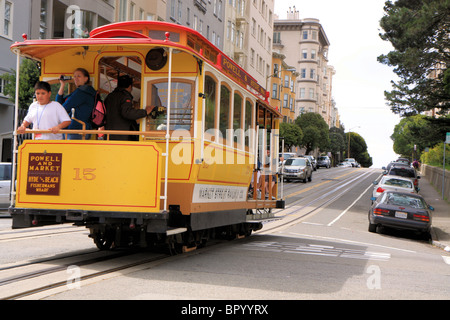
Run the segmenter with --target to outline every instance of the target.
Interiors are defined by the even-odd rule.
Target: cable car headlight
[[[148,67],[152,70],[155,71],[159,70],[164,67],[167,62],[167,52],[162,48],[155,48],[150,50],[147,54],[145,58],[145,62],[147,66]]]

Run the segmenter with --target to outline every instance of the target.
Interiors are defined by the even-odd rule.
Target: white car
[[[396,191],[401,192],[416,193],[416,189],[415,189],[413,181],[410,179],[397,176],[386,175],[381,178],[380,182],[374,181],[373,184],[375,185],[372,196],[376,198],[381,194],[386,191]]]
[[[348,162],[341,162],[336,166],[339,167],[352,167],[352,165]]]
[[[359,164],[358,164],[354,158],[347,158],[343,161],[349,163],[350,163],[352,167],[358,167]]]
[[[9,207],[10,203],[10,196],[11,174],[11,163],[5,162],[0,162],[0,209],[6,209]]]

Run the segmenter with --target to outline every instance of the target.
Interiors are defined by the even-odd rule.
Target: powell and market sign
[[[254,90],[258,94],[262,95],[264,99],[266,95],[266,90],[262,86],[257,83],[257,81],[244,72],[241,68],[232,61],[222,54],[220,60],[220,64],[224,72],[225,72],[235,79],[243,84],[248,86]]]

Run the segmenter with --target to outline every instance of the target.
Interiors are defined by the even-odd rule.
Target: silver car
[[[331,166],[331,161],[329,157],[327,156],[319,156],[317,160],[317,168],[323,167],[328,168],[332,167]]]
[[[376,198],[381,194],[386,191],[395,191],[411,193],[417,193],[412,180],[408,178],[404,178],[399,176],[386,175],[381,178],[380,182],[374,181],[373,184],[375,185],[373,191],[372,196]]]
[[[5,162],[0,162],[0,209],[6,209],[9,207],[10,203],[10,196],[11,174],[11,163]]]
[[[286,181],[293,180],[301,180],[306,183],[308,181],[312,181],[312,173],[313,169],[311,163],[308,158],[304,157],[294,157],[286,160],[284,164],[283,171],[283,176]]]
[[[313,169],[313,171],[316,171],[317,169],[317,162],[313,155],[305,155],[302,157],[305,157],[309,159],[311,163],[311,165]]]

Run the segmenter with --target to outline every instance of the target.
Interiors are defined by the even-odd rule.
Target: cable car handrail
[[[147,137],[150,136],[157,139],[165,139],[166,132],[162,130],[152,131],[136,131],[114,130],[93,130],[85,129],[87,130],[77,129],[63,129],[58,131],[58,134],[76,134],[85,135],[89,134],[93,135],[97,134],[98,135],[135,135],[137,136],[142,135]],[[55,134],[51,130],[33,129],[25,129],[24,133],[17,133],[18,135],[23,134],[30,134],[28,133],[34,134],[38,133],[39,134]],[[180,141],[179,136],[173,138],[173,140]],[[155,137],[155,135],[160,135],[160,137]],[[92,140],[91,138],[86,140]],[[174,129],[170,131],[175,131]],[[92,141],[97,141],[96,139]]]

